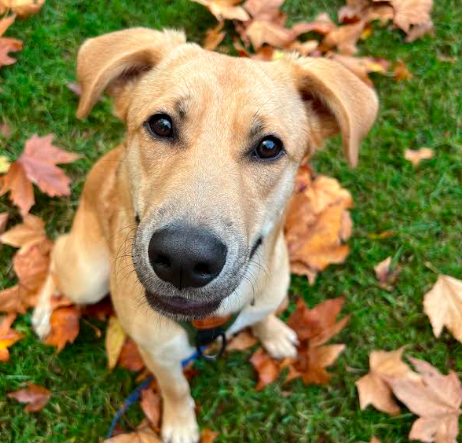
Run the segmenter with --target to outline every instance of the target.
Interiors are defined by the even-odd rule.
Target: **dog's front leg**
[[[144,349],[140,348],[142,356],[149,370],[155,375],[161,392],[163,403],[162,426],[162,438],[165,443],[197,443],[199,439],[199,433],[195,413],[195,405],[190,393],[189,383],[184,375],[180,359],[169,357],[165,351],[160,354],[154,355]]]

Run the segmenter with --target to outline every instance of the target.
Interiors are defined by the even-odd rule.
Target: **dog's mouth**
[[[146,298],[149,304],[153,309],[166,316],[175,318],[192,319],[201,319],[207,317],[217,310],[222,300],[194,300],[176,296],[171,296],[167,297],[147,291],[146,292]]]

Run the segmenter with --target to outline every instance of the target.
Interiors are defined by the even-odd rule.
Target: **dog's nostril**
[[[195,274],[203,276],[209,276],[214,273],[212,272],[209,264],[205,263],[199,263],[194,266],[193,270]]]
[[[161,254],[159,254],[154,257],[153,262],[154,265],[165,268],[170,268],[171,266],[171,262],[168,256]]]

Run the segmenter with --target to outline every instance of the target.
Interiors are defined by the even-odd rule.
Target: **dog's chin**
[[[146,291],[145,295],[148,302],[152,309],[153,309],[162,315],[169,317],[175,320],[192,320],[205,318],[213,314],[219,307],[222,300],[193,300],[182,297],[174,297],[170,296],[166,297],[161,295]]]

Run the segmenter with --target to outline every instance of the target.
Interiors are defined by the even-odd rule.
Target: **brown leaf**
[[[215,28],[210,29],[206,31],[206,37],[203,45],[204,49],[211,50],[215,50],[223,40],[225,36],[225,32],[223,31],[224,23],[220,22]]]
[[[27,412],[36,412],[41,410],[48,402],[51,396],[51,392],[45,388],[36,385],[30,382],[26,388],[9,394],[7,396],[16,400],[21,403],[27,404],[24,410]]]
[[[220,21],[224,19],[233,20],[247,21],[249,18],[248,14],[242,6],[236,6],[243,0],[191,0],[203,5],[208,8],[211,13]]]
[[[339,53],[345,55],[350,55],[354,54],[358,51],[356,44],[360,38],[365,26],[365,22],[361,21],[353,24],[340,26],[328,33],[323,40],[323,45],[329,48],[333,48],[336,47]]]
[[[258,343],[258,340],[248,331],[242,331],[234,337],[233,337],[226,347],[227,352],[234,351],[243,351],[248,349]]]
[[[434,154],[433,150],[429,148],[421,148],[417,150],[406,149],[404,157],[405,157],[405,159],[411,162],[413,166],[418,166],[422,160],[430,159],[433,158]]]
[[[4,36],[3,35],[7,30],[14,22],[16,17],[17,16],[13,14],[8,17],[3,17],[0,21],[0,37]]]
[[[250,359],[250,361],[254,367],[257,372],[259,379],[256,388],[257,391],[261,391],[265,387],[270,384],[277,379],[280,373],[280,367],[262,348],[258,348],[254,353]]]
[[[35,201],[34,199],[33,186],[27,178],[22,165],[16,161],[17,162],[12,163],[8,171],[4,176],[0,177],[0,197],[10,191],[10,199],[20,210],[22,216],[25,216],[33,205]]]
[[[430,291],[425,294],[424,299],[424,312],[429,318],[432,325],[434,336],[439,337],[442,331],[443,327],[447,328],[459,342],[462,342],[462,281],[446,275],[439,275],[437,281]]]
[[[26,18],[30,16],[38,13],[45,2],[45,0],[0,0],[0,13],[4,13],[6,9],[7,10],[11,10],[21,18]]]
[[[60,352],[65,347],[66,343],[73,343],[79,332],[79,325],[80,311],[78,307],[74,306],[64,307],[56,309],[51,316],[51,332],[46,338],[44,342],[49,345],[57,347],[57,351]]]
[[[141,394],[141,398],[140,405],[143,412],[145,416],[148,420],[152,428],[158,433],[160,429],[161,405],[161,399],[159,393],[153,391],[150,386],[149,388],[143,390]]]
[[[355,383],[358,390],[361,409],[364,410],[368,405],[372,405],[377,409],[392,415],[397,415],[401,410],[393,398],[389,384],[390,379],[413,379],[418,377],[407,364],[402,361],[402,355],[405,347],[403,347],[395,351],[390,352],[382,351],[373,351],[370,355],[370,372]]]
[[[61,169],[56,166],[58,164],[69,163],[74,161],[81,156],[64,151],[52,145],[53,134],[42,137],[34,134],[30,139],[26,141],[24,151],[18,161],[22,166],[28,179],[37,185],[41,191],[51,196],[67,196],[71,194],[69,188],[70,180]]]
[[[421,25],[417,25],[412,27],[411,29],[407,34],[405,41],[408,43],[412,42],[425,36],[425,35],[429,35],[434,36],[435,32],[434,29],[434,25],[432,21],[431,20]]]
[[[17,60],[7,55],[12,52],[18,52],[22,50],[22,41],[12,38],[0,37],[0,67],[10,65],[16,62]]]
[[[250,14],[254,19],[258,19],[264,21],[276,21],[280,15],[280,9],[285,0],[247,0],[244,5],[244,7]]]
[[[113,316],[114,317],[110,317],[108,325],[106,332],[105,344],[108,361],[108,365],[109,369],[113,369],[116,365],[118,360],[127,335],[123,329],[117,317]]]
[[[216,439],[219,435],[218,433],[213,431],[209,429],[203,429],[201,432],[200,438],[200,442],[198,443],[214,443]]]
[[[377,279],[379,283],[379,286],[385,289],[390,289],[393,284],[397,280],[400,270],[398,266],[391,268],[391,264],[392,258],[388,256],[387,258],[375,266],[374,267],[375,274]]]
[[[119,357],[118,366],[122,367],[131,371],[137,372],[143,369],[145,366],[144,362],[139,352],[138,347],[134,341],[130,338],[127,338],[121,350]]]
[[[389,0],[394,9],[394,23],[404,31],[407,33],[413,25],[423,25],[432,20],[430,16],[433,5],[433,0]]]
[[[326,13],[322,13],[317,16],[314,21],[306,23],[307,22],[299,23],[295,24],[291,29],[298,35],[309,32],[313,32],[318,33],[324,35],[328,34],[338,28],[330,18],[330,16]]]
[[[127,434],[121,434],[109,439],[105,439],[103,443],[162,443],[159,437],[153,430],[148,427],[144,427],[146,428],[139,429],[134,432]]]
[[[398,60],[395,67],[393,71],[395,78],[396,81],[404,81],[413,78],[413,76],[409,69],[408,69],[406,65],[402,60]]]
[[[13,323],[16,318],[16,314],[10,314],[6,316],[0,317],[0,362],[8,362],[10,357],[8,348],[24,337],[21,333],[11,328]]]
[[[448,376],[443,376],[438,370],[428,363],[419,359],[409,358],[413,365],[421,376],[420,378],[393,378],[388,381],[395,396],[420,418],[413,425],[409,436],[409,440],[419,440],[427,442],[448,443],[456,443],[458,432],[458,423],[462,398],[462,386],[455,372],[451,371]]]
[[[272,46],[281,48],[286,46],[295,40],[297,36],[295,32],[282,26],[281,24],[267,21],[253,20],[246,29],[246,33],[255,49],[258,50],[262,45],[266,43]]]
[[[5,231],[9,216],[9,214],[7,213],[0,213],[0,234],[1,234]],[[1,241],[1,236],[0,238],[0,243]]]

